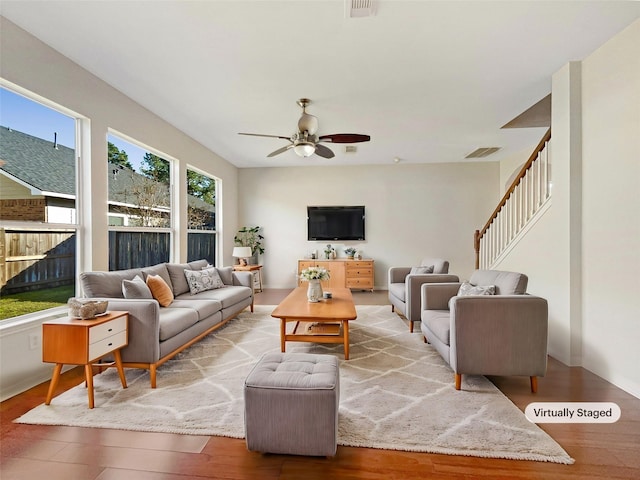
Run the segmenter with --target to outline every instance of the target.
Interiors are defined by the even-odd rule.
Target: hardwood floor
[[[0,404],[0,479],[5,480],[19,479],[110,480],[263,479],[456,479],[460,478],[517,479],[639,479],[640,474],[640,401],[582,368],[570,368],[551,358],[547,375],[539,380],[539,389],[536,395],[530,393],[528,378],[490,378],[522,411],[531,401],[605,401],[618,403],[622,411],[622,418],[615,424],[549,424],[541,425],[576,461],[574,465],[404,452],[339,446],[336,456],[328,459],[278,455],[266,455],[247,451],[243,440],[220,437],[208,437],[98,429],[14,424],[13,420],[45,400],[48,381]],[[355,304],[387,304],[386,292],[354,292]],[[57,393],[81,383],[85,372],[75,368],[63,375]],[[266,290],[256,295],[258,304],[276,305],[289,290]]]

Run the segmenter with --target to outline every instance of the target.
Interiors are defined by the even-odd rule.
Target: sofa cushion
[[[174,296],[177,296],[189,292],[189,287],[184,272],[186,270],[200,270],[208,266],[207,260],[198,260],[187,263],[169,263],[165,264],[169,275]]]
[[[199,294],[198,293],[223,287],[224,285],[215,267],[210,267],[199,271],[186,269],[184,272],[189,288],[191,295]]]
[[[450,345],[450,312],[447,310],[423,310],[421,316],[421,320],[428,329],[431,332],[443,343],[448,346]]]
[[[224,286],[224,287],[212,290],[205,291],[193,296],[187,293],[179,296],[175,299],[183,300],[200,301],[200,299],[211,299],[220,301],[223,309],[234,305],[245,300],[251,296],[251,288],[243,286]]]
[[[174,298],[173,292],[169,286],[160,275],[149,275],[146,280],[146,282],[150,289],[154,299],[156,299],[161,306],[165,307],[169,306],[172,302]]]
[[[528,277],[523,274],[514,272],[493,270],[477,270],[470,276],[469,283],[476,285],[495,285],[495,295],[510,295],[525,294],[527,289]]]
[[[229,266],[230,267],[216,267],[216,268],[221,279],[225,285],[233,285],[233,267]]]
[[[211,299],[200,299],[194,300],[192,296],[190,300],[182,299],[175,299],[168,308],[181,308],[179,309],[187,308],[196,311],[198,315],[198,320],[202,320],[214,314],[222,309],[222,305],[220,301]]]
[[[160,328],[159,337],[160,341],[164,341],[182,332],[199,321],[198,314],[195,310],[188,308],[160,308],[159,319],[159,324]]]
[[[143,279],[137,274],[132,280],[126,280],[126,279],[122,281],[122,291],[125,299],[152,299],[153,296],[151,291]]]
[[[171,280],[165,263],[148,267],[144,267],[142,270],[144,278],[146,282],[147,277],[151,275],[156,275],[161,277],[167,285],[171,288]]]
[[[142,276],[142,270],[138,268],[134,269],[106,272],[97,271],[95,272],[84,272],[80,274],[81,286],[85,297],[96,297],[123,298],[122,284],[123,280],[131,280],[137,275]]]

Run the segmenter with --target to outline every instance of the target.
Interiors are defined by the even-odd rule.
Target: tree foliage
[[[114,144],[108,141],[108,162],[118,165],[122,166],[131,170],[134,170],[134,168],[130,162],[129,162],[127,153],[123,150],[121,150]]]
[[[168,185],[170,184],[170,163],[166,160],[152,153],[146,152],[142,162],[140,170],[142,174],[158,182]]]
[[[215,181],[214,179],[198,173],[191,170],[187,170],[187,192],[188,194],[200,199],[211,205],[215,205]]]

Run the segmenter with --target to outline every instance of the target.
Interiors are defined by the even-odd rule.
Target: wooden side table
[[[262,280],[262,265],[245,265],[247,266],[239,265],[234,265],[233,267],[234,271],[247,271],[251,272],[254,276],[253,287],[254,285],[254,294],[256,291],[261,292],[263,291]],[[258,288],[255,287],[256,282],[254,281],[257,277]]]
[[[92,319],[61,318],[43,323],[43,361],[49,363],[55,363],[54,369],[45,404],[50,404],[60,377],[63,364],[84,365],[89,404],[89,408],[94,408],[93,369],[92,365],[108,354],[113,354],[115,362],[111,363],[99,364],[100,368],[115,366],[118,370],[119,375],[123,388],[127,388],[120,352],[120,349],[128,344],[128,311],[110,311],[103,315]]]

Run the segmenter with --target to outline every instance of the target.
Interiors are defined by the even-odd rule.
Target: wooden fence
[[[0,229],[0,293],[4,295],[32,290],[38,290],[73,284],[76,276],[76,238],[75,231],[49,231]],[[109,270],[118,270],[144,267],[169,261],[170,253],[170,234],[166,232],[144,232],[110,231],[109,236]],[[207,259],[211,265],[215,265],[216,236],[210,233],[196,233],[190,232],[187,237],[188,241],[188,261]]]
[[[109,270],[118,270],[144,267],[164,262],[168,262],[170,257],[170,235],[166,232],[143,232],[111,231],[109,239]],[[208,233],[199,233],[189,232],[187,236],[188,261],[207,259],[211,265],[215,265],[215,235]]]
[[[37,290],[59,286],[73,284],[75,276],[75,250],[76,238],[75,231],[56,231],[10,230],[2,228],[0,232],[0,290],[2,294],[16,293],[31,290]]]

